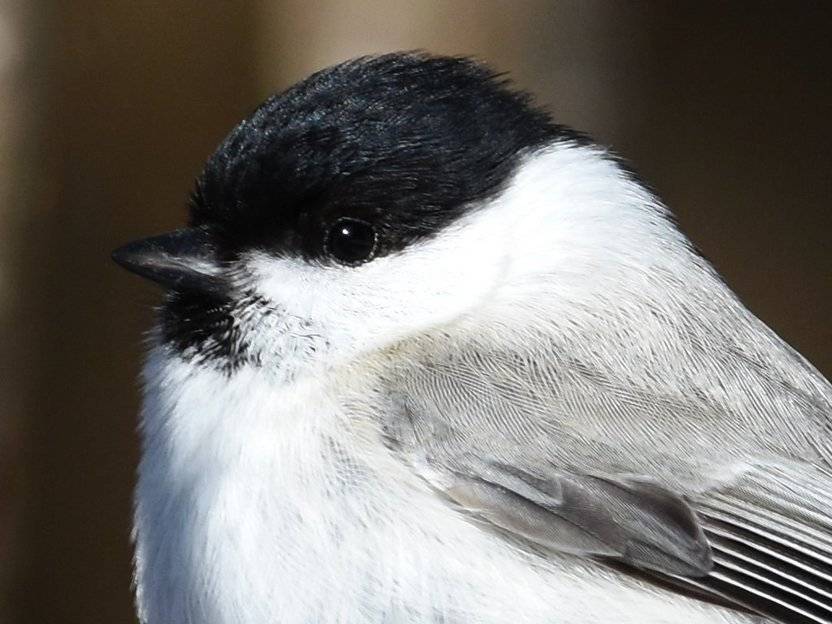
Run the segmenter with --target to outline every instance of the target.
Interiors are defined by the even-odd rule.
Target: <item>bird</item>
[[[133,534],[136,606],[142,624],[388,623],[483,624],[829,624],[832,615],[832,386],[809,362],[748,310],[678,226],[669,210],[629,164],[587,135],[562,125],[507,77],[475,59],[415,51],[366,56],[329,67],[270,97],[229,133],[206,163],[191,193],[186,227],[127,244],[113,252],[115,262],[164,288],[142,370],[141,451],[135,494]]]

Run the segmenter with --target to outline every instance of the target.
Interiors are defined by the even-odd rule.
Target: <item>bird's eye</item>
[[[372,224],[362,220],[348,217],[343,217],[336,220],[327,233],[324,244],[325,253],[333,258],[339,263],[350,266],[355,266],[368,261],[372,258],[376,250],[377,236],[375,229]]]

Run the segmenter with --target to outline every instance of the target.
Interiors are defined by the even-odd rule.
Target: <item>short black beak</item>
[[[112,257],[115,262],[126,269],[170,289],[181,290],[193,290],[217,294],[225,293],[225,286],[213,241],[205,230],[197,228],[185,228],[161,235],[143,239],[124,245],[113,252]]]

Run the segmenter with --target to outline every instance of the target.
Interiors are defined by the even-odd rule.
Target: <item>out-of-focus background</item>
[[[132,482],[138,455],[135,430],[142,338],[159,295],[153,287],[113,266],[108,252],[120,243],[182,224],[186,194],[204,159],[232,125],[267,95],[326,65],[364,53],[417,48],[444,53],[473,54],[506,71],[549,106],[559,121],[584,129],[631,160],[677,213],[680,223],[752,309],[830,376],[832,365],[832,4],[819,2],[514,1],[309,0],[236,2],[206,0],[45,2],[41,0],[0,0],[0,623],[132,623],[129,527]]]

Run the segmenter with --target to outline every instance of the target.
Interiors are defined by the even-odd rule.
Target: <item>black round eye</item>
[[[371,260],[376,250],[377,237],[375,229],[372,224],[362,220],[348,217],[343,217],[335,221],[326,234],[325,243],[325,253],[342,264],[354,266]]]

